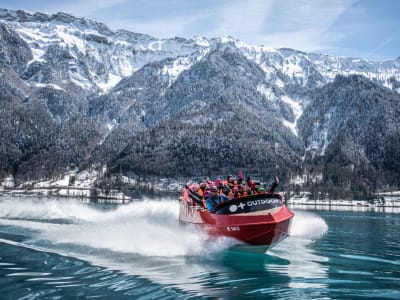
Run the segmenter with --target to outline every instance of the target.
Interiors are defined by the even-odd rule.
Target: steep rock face
[[[363,140],[374,131],[376,135],[383,136],[396,130],[398,123],[395,116],[399,109],[400,103],[398,94],[371,81],[361,76],[354,75],[349,77],[339,76],[333,82],[328,84],[322,88],[317,90],[310,96],[311,101],[307,109],[303,114],[299,121],[299,126],[301,134],[305,140],[307,150],[314,151],[320,156],[329,144],[334,141],[337,135],[342,132],[348,133],[357,141]],[[380,127],[373,127],[380,123]]]
[[[237,49],[229,47],[224,47],[220,49],[213,50],[198,63],[189,69],[181,73],[178,77],[159,97],[159,103],[147,103],[143,104],[139,102],[134,107],[144,107],[147,112],[144,118],[145,123],[150,126],[164,120],[172,117],[181,112],[188,112],[200,109],[213,103],[220,97],[228,93],[235,93],[239,94],[245,90],[251,90],[252,94],[249,98],[241,97],[239,100],[247,102],[259,102],[264,100],[262,96],[256,92],[256,87],[257,83],[263,81],[263,73],[261,69],[252,62],[247,60]],[[233,104],[236,100],[232,99]]]
[[[398,161],[400,151],[395,149],[399,144],[400,122],[397,117],[400,112],[400,95],[369,80],[364,77],[354,75],[349,77],[337,76],[333,82],[314,92],[311,97],[311,102],[299,121],[300,132],[305,142],[307,153],[308,162],[314,163],[318,161],[325,165],[342,167],[355,174],[355,177],[364,177],[364,186],[375,185],[385,181],[395,184],[400,172]],[[347,176],[342,176],[336,183],[344,181]],[[326,178],[332,177],[326,173]]]
[[[26,65],[33,57],[30,49],[27,43],[22,39],[11,29],[7,25],[0,23],[0,62],[1,64],[10,66],[15,72],[19,73],[23,71]]]

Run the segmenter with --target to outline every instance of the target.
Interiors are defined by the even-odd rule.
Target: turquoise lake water
[[[155,199],[120,205],[85,204],[73,199],[0,198],[0,299],[229,299],[400,299],[400,214],[388,209],[341,210],[292,208],[296,214],[292,226],[290,237],[263,255],[238,252],[230,248],[232,241],[226,239],[210,240],[203,234],[178,225],[178,202],[172,199]]]

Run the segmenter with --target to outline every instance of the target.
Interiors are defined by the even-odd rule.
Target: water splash
[[[103,212],[91,208],[74,199],[67,199],[63,200],[49,199],[25,198],[13,198],[11,199],[5,199],[0,201],[0,218],[25,219],[36,219],[53,220],[57,219],[78,220],[96,220]]]
[[[176,256],[203,256],[207,253],[217,253],[226,250],[233,244],[232,240],[225,238],[211,239],[205,234],[193,228],[180,226],[178,219],[179,205],[175,199],[162,199],[137,201],[126,205],[121,205],[109,210],[102,209],[70,199],[46,199],[24,198],[20,199],[8,199],[0,201],[0,223],[36,231],[38,233],[30,238],[34,240],[44,240],[55,245],[69,244],[124,253],[132,253],[147,256],[171,257]],[[291,236],[303,238],[310,240],[318,239],[329,229],[322,218],[312,213],[300,211],[296,213],[292,226]]]
[[[304,211],[296,211],[292,223],[290,235],[294,237],[300,237],[313,240],[321,238],[328,230],[328,226],[323,218],[313,213]]]
[[[73,244],[126,253],[134,253],[146,256],[178,256],[195,255],[201,252],[201,246],[206,239],[205,235],[180,226],[178,220],[178,213],[179,209],[177,200],[167,199],[138,201],[127,205],[122,205],[113,210],[100,210],[76,201],[71,201],[26,199],[14,201],[0,201],[0,217],[4,218],[1,223],[32,229],[38,231],[37,240],[47,240],[54,244]],[[68,220],[72,222],[55,223],[50,220]]]

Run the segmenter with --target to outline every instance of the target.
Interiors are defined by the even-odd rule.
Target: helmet
[[[217,186],[213,185],[212,187],[211,185],[211,192],[218,191],[218,190]]]

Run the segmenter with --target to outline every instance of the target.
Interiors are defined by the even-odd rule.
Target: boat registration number
[[[227,231],[240,231],[240,227],[236,226],[228,226],[227,229]]]

